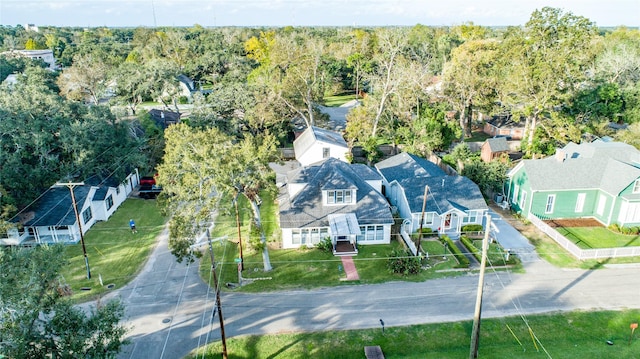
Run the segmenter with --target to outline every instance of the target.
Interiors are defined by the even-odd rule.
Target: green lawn
[[[349,93],[345,93],[327,96],[324,97],[324,105],[328,107],[338,107],[350,101],[355,99],[355,94],[352,92],[347,92]]]
[[[626,311],[582,312],[490,319],[483,319],[481,325],[478,358],[561,358],[565,359],[600,358],[636,358],[640,349],[638,335],[631,337],[630,324],[639,322],[640,310],[626,310]],[[430,324],[400,327],[387,327],[383,333],[381,328],[360,330],[271,335],[227,338],[227,350],[230,358],[364,358],[364,346],[379,345],[386,358],[418,358],[457,359],[469,356],[472,322]],[[219,341],[193,352],[188,358],[220,358],[222,347]],[[606,341],[611,341],[614,345],[608,345]]]
[[[611,231],[609,229],[602,227],[560,227],[555,229],[568,239],[572,241],[582,249],[599,248],[627,247],[632,246],[640,246],[640,236],[636,235],[625,235]]]
[[[84,236],[89,265],[92,277],[87,279],[87,272],[81,244],[66,246],[66,254],[69,259],[69,263],[61,274],[66,282],[73,290],[73,299],[77,301],[92,300],[109,290],[108,285],[113,284],[113,288],[119,288],[132,280],[139,271],[156,243],[155,239],[162,230],[166,219],[161,216],[156,206],[156,201],[130,198],[125,201],[107,221],[96,223]],[[130,231],[128,222],[131,218],[135,220],[138,233],[134,234]],[[102,286],[99,279],[102,278]]]

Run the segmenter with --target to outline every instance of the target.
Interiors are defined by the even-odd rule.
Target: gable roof
[[[348,148],[348,145],[340,133],[313,126],[310,126],[299,136],[294,141],[293,145],[296,158],[301,158],[315,143],[320,142],[341,147]]]
[[[446,176],[431,177],[427,176],[411,177],[400,180],[398,183],[404,190],[411,212],[414,213],[421,212],[423,203],[425,186],[428,186],[428,193],[425,212],[435,212],[439,214],[443,214],[455,210],[463,211],[474,210],[487,209],[488,207],[477,185],[465,176]]]
[[[328,215],[354,213],[360,224],[373,224],[394,223],[388,202],[384,196],[368,184],[357,172],[362,172],[362,168],[356,169],[349,164],[334,158],[329,158],[312,165],[293,170],[288,173],[288,183],[301,183],[305,184],[304,188],[294,196],[290,197],[286,186],[282,187],[278,200],[280,207],[280,223],[282,228],[321,227],[329,227]],[[357,189],[356,196],[356,204],[323,206],[322,191],[327,189]],[[376,174],[372,171],[367,174],[372,177]]]
[[[436,177],[445,176],[445,172],[435,164],[425,159],[406,152],[400,153],[375,164],[375,166],[382,175],[388,182],[392,182],[394,180],[401,180],[405,178],[427,176]]]
[[[532,189],[539,190],[601,189],[611,194],[617,195],[634,181],[640,177],[640,152],[632,146],[618,142],[606,142],[597,140],[593,142],[581,144],[569,143],[564,148],[557,150],[556,155],[542,159],[522,161],[522,167],[526,172]]]
[[[43,195],[20,212],[16,220],[26,226],[67,226],[74,225],[76,222],[70,191],[68,187],[64,186],[54,185],[49,188]],[[79,212],[87,200],[92,188],[96,188],[92,196],[89,200],[94,201],[101,201],[105,199],[110,188],[118,187],[120,183],[116,177],[112,173],[104,175],[94,175],[83,181],[84,185],[73,186],[73,191]]]
[[[421,212],[424,196],[425,186],[429,187],[426,206],[426,211],[442,214],[455,209],[462,211],[486,209],[488,208],[479,188],[475,183],[463,176],[449,176],[436,165],[427,160],[405,152],[380,162],[376,166],[388,183],[396,181],[403,189],[412,213]]]
[[[60,186],[55,186],[48,189],[47,192],[36,201],[24,209],[18,217],[20,222],[26,226],[68,226],[76,224],[75,214],[73,209],[70,191],[68,187]],[[91,185],[85,185],[81,186],[75,186],[73,189],[75,198],[79,211],[83,203],[85,203],[91,189]]]
[[[511,114],[503,114],[499,115],[495,115],[490,118],[485,122],[497,128],[518,128],[525,127],[525,122],[523,118],[519,116],[516,120]]]
[[[496,138],[491,138],[487,139],[485,143],[489,146],[489,148],[492,153],[509,151],[509,146],[507,142],[506,137],[494,137]]]
[[[156,109],[152,109],[148,112],[153,121],[161,128],[166,129],[170,125],[175,124],[180,122],[181,113],[165,110]]]

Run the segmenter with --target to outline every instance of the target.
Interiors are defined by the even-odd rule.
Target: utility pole
[[[488,243],[491,221],[491,217],[488,212],[486,215],[486,222],[485,233],[483,238],[482,251],[481,264],[478,285],[476,302],[470,348],[470,359],[476,359],[478,355],[480,328],[481,312],[484,282],[484,277],[487,258]]]
[[[238,203],[238,194],[236,194],[236,198],[235,196],[233,203],[234,202],[236,218],[237,231],[239,243],[239,254],[240,258],[239,269],[241,271],[245,270],[244,269],[243,252],[241,234],[241,230],[239,218]]]
[[[426,209],[426,205],[428,193],[428,185],[425,185],[425,189],[424,193],[422,209],[420,222],[419,229],[417,250],[416,255],[419,255],[420,249],[421,251],[421,246],[422,232],[425,213]]]
[[[211,266],[212,274],[214,281],[214,286],[216,297],[216,309],[218,313],[220,327],[221,333],[222,351],[222,355],[223,359],[228,359],[227,352],[226,340],[224,328],[224,323],[221,304],[218,278],[216,272],[216,268],[213,248],[212,243],[210,236],[210,231],[208,228],[206,231],[206,239],[208,243],[211,259]],[[198,243],[191,246],[191,248],[199,247],[201,244]],[[215,315],[215,311],[214,311],[212,315]]]
[[[78,182],[76,183],[68,182],[66,183],[55,183],[58,185],[63,186],[67,186],[69,189],[71,194],[72,204],[74,210],[76,221],[78,224],[80,234],[80,238],[86,267],[87,275],[87,279],[91,279],[90,267],[89,266],[88,256],[86,250],[83,233],[81,222],[80,220],[74,193],[73,188],[76,186],[83,186],[85,182]]]

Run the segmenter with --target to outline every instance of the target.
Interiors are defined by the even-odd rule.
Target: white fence
[[[607,258],[629,257],[636,256],[640,256],[640,247],[627,247],[609,248],[587,249],[581,249],[571,241],[562,235],[553,228],[537,217],[530,213],[527,218],[539,229],[552,238],[557,243],[575,257],[580,260]]]

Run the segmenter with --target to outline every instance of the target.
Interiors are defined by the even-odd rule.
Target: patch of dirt
[[[573,227],[603,227],[603,224],[598,221],[594,219],[589,218],[587,219],[562,219],[548,220],[544,222],[553,228],[564,227],[568,228]]]

